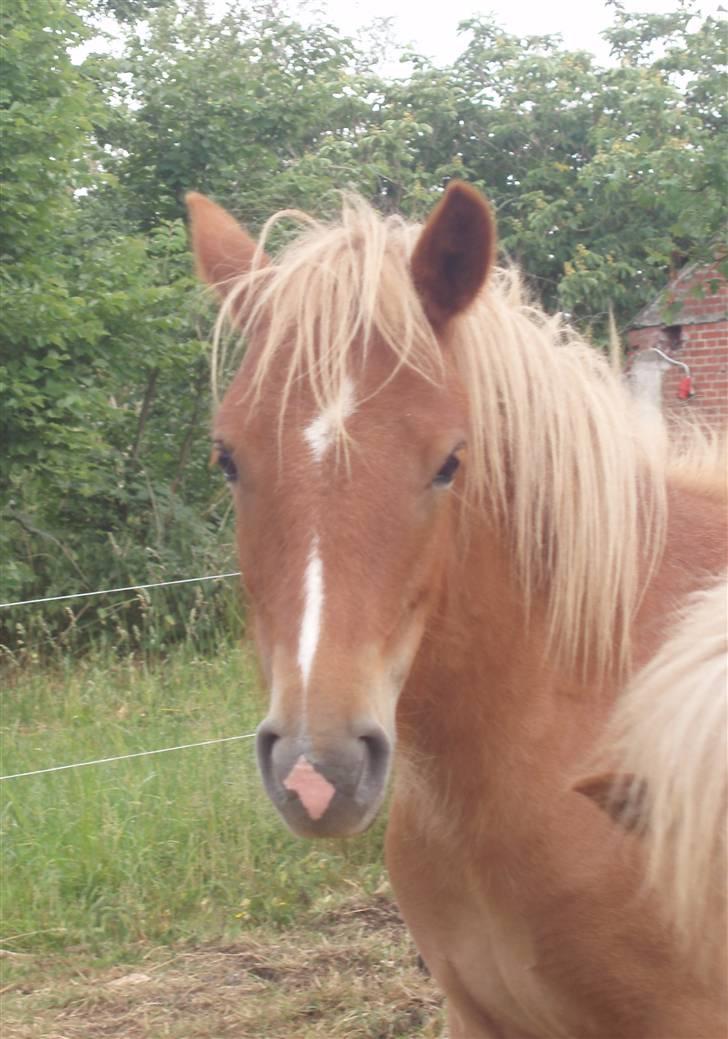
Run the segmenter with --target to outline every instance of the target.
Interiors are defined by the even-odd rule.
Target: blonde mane
[[[256,337],[257,359],[249,386],[252,402],[259,399],[274,359],[285,350],[287,376],[280,404],[281,421],[295,380],[307,379],[318,405],[335,411],[348,370],[361,360],[374,333],[390,346],[394,371],[405,365],[432,383],[442,377],[444,350],[452,352],[469,393],[471,426],[468,442],[466,502],[487,512],[509,539],[527,603],[536,595],[546,598],[550,652],[567,665],[624,671],[630,660],[629,631],[645,585],[664,548],[667,439],[661,422],[645,425],[619,377],[602,355],[557,317],[550,317],[528,300],[517,269],[496,270],[469,311],[454,320],[444,345],[435,337],[410,278],[409,259],[421,228],[396,216],[383,217],[360,198],[346,196],[339,222],[324,225],[297,211],[282,211],[266,223],[251,271],[230,286],[218,325],[214,355],[214,381],[228,365],[221,328],[237,314],[244,314],[243,340]],[[274,261],[266,262],[263,251],[273,228],[290,217],[304,228]]]

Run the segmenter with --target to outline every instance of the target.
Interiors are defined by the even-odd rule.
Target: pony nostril
[[[262,722],[257,731],[256,742],[257,756],[262,768],[266,768],[272,761],[273,750],[280,737],[279,734],[269,722]]]
[[[390,753],[390,743],[383,729],[378,726],[372,726],[358,735],[358,739],[364,746],[370,770],[375,774],[385,769]]]

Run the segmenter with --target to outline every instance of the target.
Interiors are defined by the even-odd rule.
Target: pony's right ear
[[[190,191],[185,198],[188,212],[191,242],[198,275],[205,282],[215,287],[220,296],[225,297],[234,285],[236,278],[250,270],[256,251],[256,243],[232,215],[202,194]],[[268,259],[263,256],[258,263],[266,264]]]

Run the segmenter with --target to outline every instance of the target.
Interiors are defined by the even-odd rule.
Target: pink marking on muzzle
[[[302,754],[283,783],[283,787],[297,794],[310,818],[314,820],[320,819],[326,811],[336,791],[334,786],[325,779]]]

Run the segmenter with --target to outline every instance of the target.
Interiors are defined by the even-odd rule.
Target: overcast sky
[[[612,12],[602,0],[491,0],[376,0],[283,0],[283,5],[291,15],[305,24],[311,20],[331,22],[348,35],[354,35],[378,19],[387,18],[393,21],[391,34],[403,49],[411,46],[442,65],[453,62],[466,47],[467,38],[457,32],[459,23],[471,17],[492,15],[497,23],[507,31],[520,35],[559,34],[569,48],[589,50],[602,62],[608,62],[609,50],[599,34],[613,22]],[[667,13],[677,9],[681,0],[621,0],[626,10],[634,12]],[[119,50],[122,45],[120,39],[113,43],[108,39],[102,43],[97,39],[74,50],[74,61],[81,61],[92,49]],[[384,55],[380,71],[387,75],[407,75],[411,68],[400,64],[398,53]],[[703,15],[725,13],[724,0],[696,0],[696,6]],[[221,17],[231,5],[230,0],[209,0],[214,14]],[[100,24],[113,38],[115,25],[111,19],[101,19]]]
[[[379,17],[393,17],[397,37],[405,44],[414,43],[419,51],[442,63],[452,62],[463,48],[462,38],[458,39],[457,26],[463,20],[477,14],[493,14],[497,22],[507,30],[521,35],[559,33],[569,47],[589,50],[605,61],[608,51],[598,34],[612,22],[612,13],[602,0],[568,0],[554,3],[547,0],[414,0],[321,0],[322,9],[327,10],[330,20],[347,33],[354,33],[359,27]],[[628,11],[651,12],[675,11],[679,0],[623,0]],[[721,0],[701,0],[700,9],[705,14],[717,12]]]

